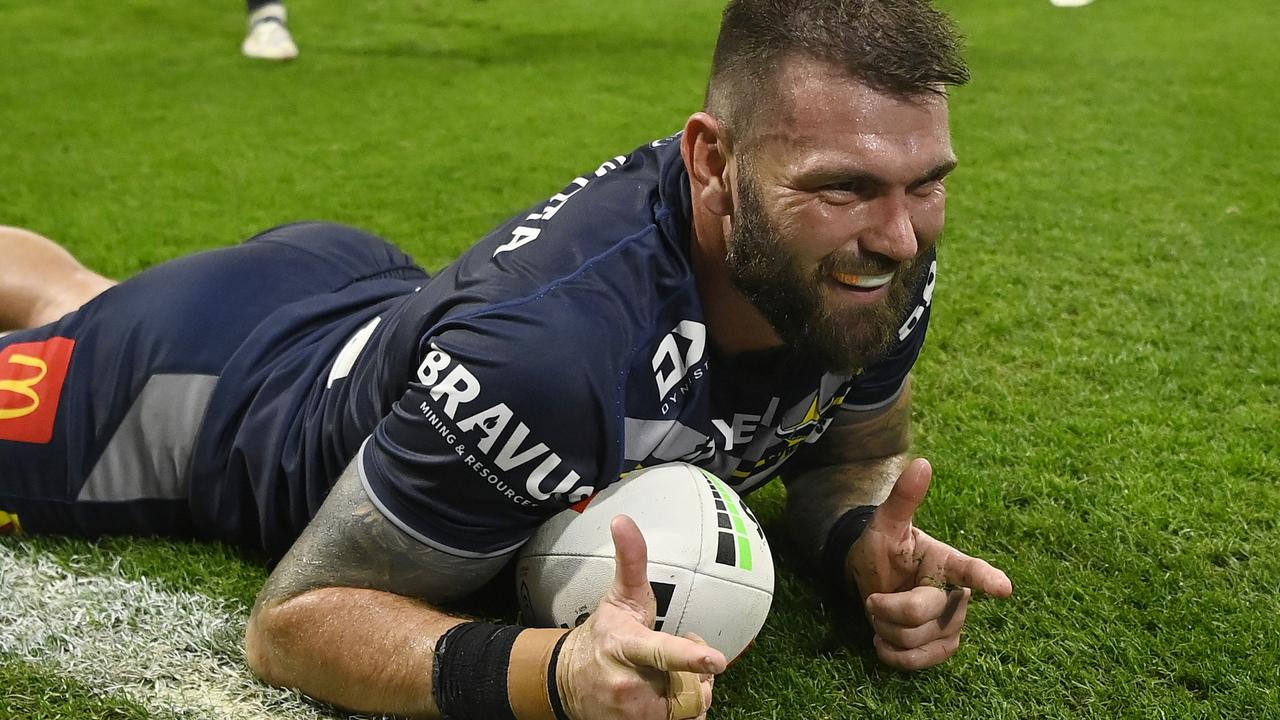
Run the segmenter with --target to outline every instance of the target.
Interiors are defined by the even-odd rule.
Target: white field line
[[[145,580],[127,580],[117,570],[98,575],[78,567],[70,572],[48,556],[24,544],[0,543],[0,653],[55,670],[96,693],[129,697],[158,718],[228,720],[315,720],[334,717],[299,699],[296,694],[259,683],[246,666],[241,645],[248,610],[242,606],[202,595],[164,590]]]

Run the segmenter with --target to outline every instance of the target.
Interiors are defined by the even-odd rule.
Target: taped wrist
[[[877,506],[867,505],[853,508],[844,513],[835,523],[829,532],[821,553],[821,573],[831,589],[839,596],[848,596],[850,592],[850,583],[857,584],[848,574],[846,569],[848,555],[853,545],[863,534],[875,511]]]
[[[554,670],[560,648],[567,631],[559,629],[537,630],[479,622],[466,622],[452,628],[442,635],[436,644],[432,693],[444,720],[568,720],[561,706]]]

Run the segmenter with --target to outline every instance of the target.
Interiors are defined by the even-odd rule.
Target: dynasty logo
[[[654,373],[661,413],[666,415],[679,404],[683,397],[690,391],[693,381],[702,379],[706,371],[704,361],[706,349],[707,330],[705,324],[691,320],[683,320],[665,336],[657,348],[651,362]]]
[[[56,337],[40,342],[11,344],[0,351],[0,440],[40,444],[47,444],[52,438],[57,408],[75,342],[67,338]]]

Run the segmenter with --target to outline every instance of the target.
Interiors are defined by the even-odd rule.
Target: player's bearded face
[[[867,367],[881,357],[892,345],[905,318],[911,291],[929,269],[917,258],[904,264],[880,255],[860,253],[845,246],[831,252],[816,263],[805,263],[792,247],[796,239],[786,237],[769,217],[755,179],[746,165],[741,164],[737,182],[737,203],[726,260],[732,284],[756,307],[788,345],[823,362],[830,371],[841,372]],[[829,284],[833,272],[854,275],[879,275],[895,272],[888,294],[881,301],[863,305],[840,302]]]

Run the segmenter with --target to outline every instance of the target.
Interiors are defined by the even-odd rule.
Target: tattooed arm
[[[298,688],[312,697],[353,711],[387,713],[408,717],[439,718],[430,690],[435,639],[465,619],[448,615],[428,605],[458,598],[482,585],[498,571],[507,558],[463,559],[436,551],[401,531],[374,506],[362,487],[355,460],[341,476],[314,519],[272,573],[256,601],[246,632],[246,650],[250,665],[258,675],[271,684]]]
[[[797,467],[785,476],[787,491],[787,520],[790,531],[805,558],[816,565],[827,535],[838,518],[853,507],[880,504],[886,498],[899,475],[907,465],[910,440],[911,390],[909,377],[900,394],[890,407],[877,413],[842,411],[818,442],[803,449],[796,459]]]
[[[491,578],[508,558],[462,559],[434,550],[399,530],[369,501],[353,462],[336,483],[321,509],[272,574],[257,599],[246,630],[246,649],[250,666],[265,682],[298,689],[317,699],[357,712],[433,719],[441,716],[431,691],[436,639],[466,619],[451,616],[431,606],[463,596]],[[617,561],[614,584],[589,619],[566,637],[554,677],[568,716],[577,720],[626,720],[669,716],[668,671],[688,674],[701,699],[702,720],[711,701],[713,675],[726,668],[723,656],[700,641],[653,631],[655,600],[646,576],[645,539],[632,521],[617,518],[612,525]],[[511,665],[512,676],[526,677],[531,667]]]

